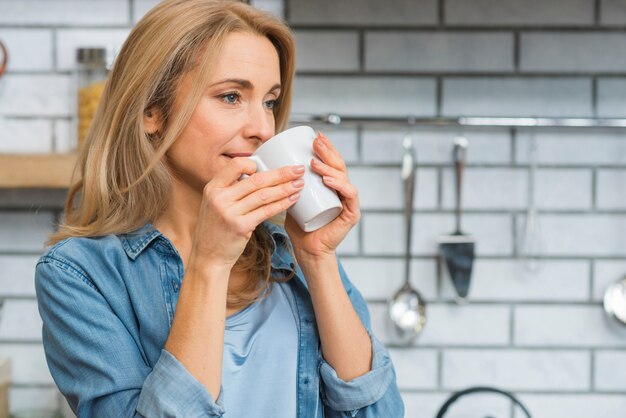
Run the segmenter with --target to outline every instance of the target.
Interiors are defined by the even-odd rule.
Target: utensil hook
[[[404,185],[404,191],[405,205],[404,209],[405,229],[406,238],[405,241],[405,252],[404,256],[405,278],[404,288],[410,288],[410,263],[412,240],[412,212],[415,192],[416,162],[415,151],[413,137],[415,122],[415,118],[409,118],[409,128],[403,140],[402,146],[404,150],[403,155],[401,173]]]

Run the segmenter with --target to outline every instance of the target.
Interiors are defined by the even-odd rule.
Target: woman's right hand
[[[303,184],[304,165],[288,166],[275,170],[256,173],[256,163],[247,158],[239,157],[232,160],[204,187],[202,202],[198,217],[189,266],[202,269],[206,267],[230,270],[243,252],[255,228],[262,222],[284,211],[298,201]],[[250,177],[239,180],[244,173]]]

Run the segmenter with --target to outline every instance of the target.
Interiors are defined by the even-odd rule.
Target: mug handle
[[[248,158],[255,162],[257,166],[257,172],[268,171],[269,171],[269,169],[257,155],[252,155],[248,157]]]
[[[255,155],[252,155],[248,157],[247,158],[255,162],[256,166],[256,172],[269,171],[267,167],[259,157]],[[242,174],[239,179],[239,181],[240,181],[249,177],[250,176],[246,174]]]
[[[0,50],[2,53],[2,59],[0,62],[0,77],[3,75],[6,70],[7,65],[8,61],[8,52],[6,47],[2,41],[0,41]]]

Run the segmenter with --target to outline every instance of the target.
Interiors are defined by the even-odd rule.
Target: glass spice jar
[[[76,118],[77,148],[80,149],[83,145],[103,92],[108,74],[109,68],[107,61],[107,50],[104,48],[77,48],[75,75],[75,83],[77,95],[75,118]]]

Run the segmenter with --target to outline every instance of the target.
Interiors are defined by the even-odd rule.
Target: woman
[[[303,165],[254,174],[256,165],[245,157],[287,124],[294,67],[294,43],[288,28],[271,16],[240,3],[211,0],[165,0],[146,15],[132,31],[117,58],[80,159],[81,180],[72,187],[66,207],[66,219],[51,240],[54,245],[37,264],[36,283],[47,360],[55,381],[79,417],[145,416],[150,417],[401,417],[404,411],[387,351],[372,335],[365,300],[350,283],[335,256],[337,246],[360,218],[357,191],[349,182],[344,161],[327,138],[318,134],[313,148],[320,159],[311,166],[340,194],[344,208],[339,217],[316,232],[305,233],[287,216],[284,229],[268,221],[295,203],[302,185]]]

